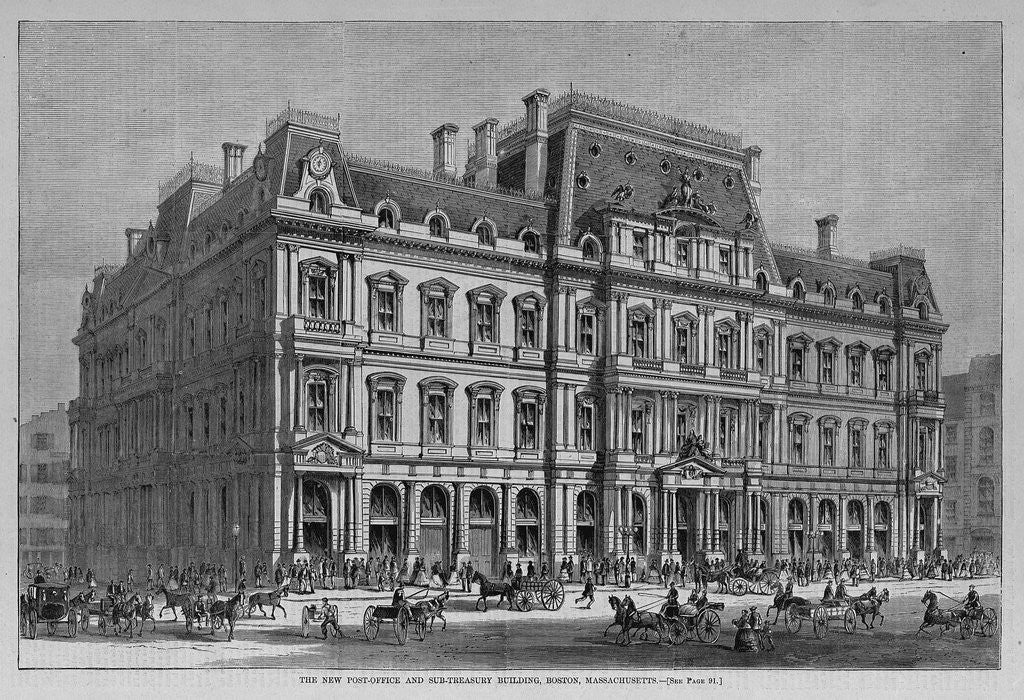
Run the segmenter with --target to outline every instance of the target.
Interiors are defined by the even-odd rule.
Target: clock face
[[[267,163],[265,158],[261,157],[257,157],[254,161],[253,168],[254,166],[254,173],[256,178],[261,181],[265,180],[267,176]]]
[[[310,173],[317,178],[322,178],[329,172],[331,165],[331,160],[327,154],[322,152],[318,152],[310,156],[309,163]]]

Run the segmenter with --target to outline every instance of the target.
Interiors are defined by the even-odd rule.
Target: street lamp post
[[[238,556],[237,552],[238,546],[238,538],[240,531],[240,526],[236,521],[232,526],[232,531],[234,538],[234,557],[233,568],[235,572],[235,590],[238,591]]]
[[[811,555],[810,571],[808,574],[808,581],[813,581],[813,576],[815,560],[814,561],[815,548],[815,544],[818,539],[819,533],[812,531],[808,533],[808,537],[810,545]]]
[[[619,532],[625,543],[625,560],[624,587],[630,588],[630,562],[629,551],[630,543],[637,530],[634,526],[623,525],[619,527]]]

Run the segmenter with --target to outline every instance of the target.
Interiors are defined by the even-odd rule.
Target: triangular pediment
[[[923,483],[931,480],[937,483],[946,483],[947,479],[943,477],[935,471],[930,470],[921,474],[914,476],[912,480],[917,483]]]
[[[711,460],[699,455],[693,455],[683,458],[656,470],[663,480],[666,476],[677,476],[684,480],[691,481],[702,480],[708,477],[715,477],[724,475],[725,471]]]
[[[360,463],[364,453],[360,448],[334,433],[316,433],[297,442],[292,448],[296,464],[305,464],[317,466],[349,466]]]
[[[919,494],[923,494],[938,495],[941,491],[941,485],[946,483],[946,479],[934,471],[927,471],[912,478],[915,485],[915,491]]]

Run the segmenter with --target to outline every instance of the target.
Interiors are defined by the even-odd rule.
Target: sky
[[[71,340],[80,322],[80,299],[97,265],[125,260],[125,227],[141,227],[156,218],[157,183],[170,177],[194,154],[197,160],[220,165],[222,141],[248,143],[247,167],[268,121],[290,104],[342,117],[342,144],[349,151],[428,169],[432,161],[429,132],[444,122],[459,123],[458,162],[463,163],[472,125],[490,116],[503,122],[522,116],[521,97],[541,86],[556,94],[573,87],[742,135],[744,144],[761,146],[761,213],[771,241],[811,247],[816,243],[815,217],[838,214],[840,252],[858,258],[900,242],[926,249],[927,267],[948,331],[944,340],[944,374],[966,371],[971,356],[1000,351],[1002,236],[1001,35],[998,23],[348,23],[344,24],[126,23],[22,23],[20,38],[20,411],[22,420],[77,395],[77,351]]]

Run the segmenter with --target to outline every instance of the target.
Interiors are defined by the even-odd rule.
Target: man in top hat
[[[829,580],[826,585],[823,595],[821,599],[822,603],[832,603],[834,596],[831,579]]]
[[[400,577],[396,582],[396,586],[393,594],[392,605],[395,606],[401,605],[405,600],[404,583]]]
[[[328,598],[325,597],[321,599],[322,607],[323,620],[321,625],[322,635],[325,640],[327,637],[329,628],[333,627],[336,637],[342,637],[343,635],[338,624],[336,612],[329,604]]]
[[[980,597],[975,589],[975,585],[970,585],[968,593],[964,601],[964,609],[968,612],[981,609]]]
[[[575,600],[575,605],[586,599],[589,599],[588,605],[584,607],[589,610],[594,602],[595,587],[592,576],[586,575],[584,588],[581,596]]]
[[[679,594],[674,581],[670,582],[668,591],[666,595],[666,600],[661,609],[660,613],[666,617],[677,617],[679,610]]]

